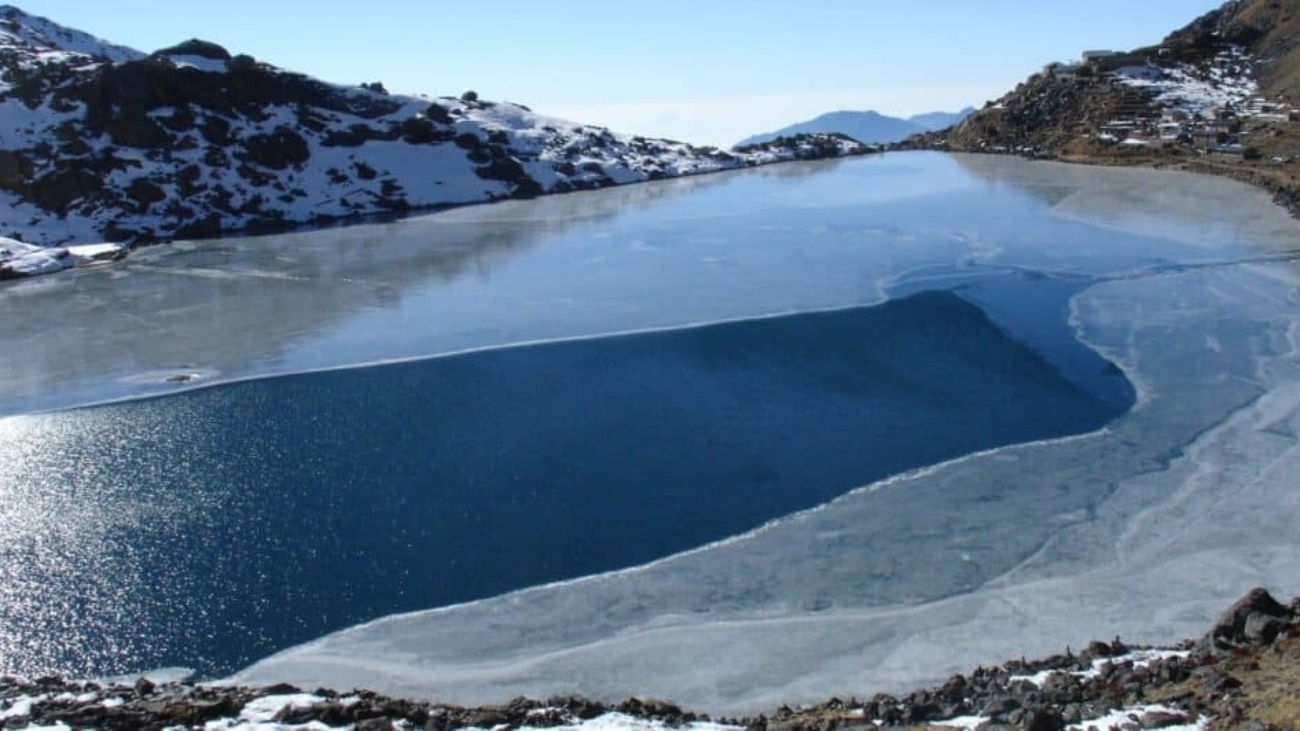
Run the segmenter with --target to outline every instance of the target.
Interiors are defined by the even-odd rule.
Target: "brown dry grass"
[[[1275,729],[1300,729],[1300,638],[1279,643],[1275,648],[1263,650],[1246,659],[1230,661],[1227,670],[1243,682],[1242,693],[1243,722],[1256,721]]]
[[[1151,701],[1159,703],[1192,696],[1203,698],[1210,706],[1206,713],[1214,719],[1210,725],[1212,731],[1248,728],[1259,728],[1256,723],[1271,731],[1287,731],[1300,728],[1300,638],[1292,638],[1224,661],[1217,670],[1243,683],[1237,691],[1216,696],[1208,689],[1206,675],[1162,688],[1150,696]]]
[[[1257,46],[1256,58],[1272,60],[1258,69],[1262,90],[1270,97],[1280,94],[1293,101],[1300,101],[1300,46],[1296,46],[1295,39],[1300,38],[1300,0],[1249,0],[1238,14],[1239,21],[1266,31]]]

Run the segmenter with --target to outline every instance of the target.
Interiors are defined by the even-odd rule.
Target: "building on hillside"
[[[1083,69],[1085,65],[1078,63],[1067,63],[1059,62],[1052,62],[1044,66],[1042,73],[1046,76],[1058,78],[1075,78]]]
[[[1169,121],[1165,122],[1161,122],[1157,127],[1160,141],[1176,141],[1182,138],[1185,132],[1183,124],[1175,121]]]
[[[1226,134],[1217,130],[1204,127],[1193,130],[1191,134],[1193,143],[1197,148],[1207,151],[1212,150],[1221,144],[1226,143],[1228,138]]]

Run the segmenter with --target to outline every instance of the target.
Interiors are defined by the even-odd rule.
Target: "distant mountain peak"
[[[969,108],[955,113],[935,112],[916,116],[906,119],[888,116],[873,110],[843,110],[826,113],[812,119],[768,133],[753,136],[739,142],[735,147],[744,147],[798,134],[842,134],[865,144],[886,144],[903,140],[912,135],[944,128],[958,123],[975,110]]]
[[[941,112],[933,112],[914,115],[907,120],[922,127],[929,131],[937,131],[957,125],[977,111],[974,107],[969,106],[955,113]]]

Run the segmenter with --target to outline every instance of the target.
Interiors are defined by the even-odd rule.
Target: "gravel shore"
[[[503,705],[470,708],[389,698],[369,691],[306,690],[288,685],[241,687],[185,682],[156,683],[142,677],[133,682],[75,681],[58,678],[0,678],[0,729],[432,729],[574,728],[596,730],[689,728],[699,731],[727,729],[934,728],[1059,730],[1064,729],[1300,729],[1300,597],[1285,605],[1258,588],[1234,604],[1203,637],[1164,648],[1131,647],[1118,638],[1033,661],[1021,659],[951,677],[944,685],[899,696],[879,694],[866,698],[834,698],[813,707],[783,708],[758,717],[712,719],[661,701],[633,699],[610,705],[571,696],[539,700],[520,698]]]

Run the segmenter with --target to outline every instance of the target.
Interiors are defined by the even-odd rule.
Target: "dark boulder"
[[[358,178],[365,180],[373,180],[378,177],[378,172],[371,166],[363,161],[354,161],[353,166]]]
[[[109,134],[114,143],[123,146],[144,149],[157,149],[167,146],[171,141],[171,135],[150,117],[142,116],[120,117],[110,122],[107,128]]]
[[[463,133],[458,135],[454,139],[454,143],[459,147],[466,150],[474,150],[485,145],[478,136],[471,133]]]
[[[23,154],[9,150],[0,150],[0,187],[10,190],[17,190],[26,185],[33,172],[32,164]]]
[[[1275,599],[1264,588],[1255,588],[1239,600],[1219,618],[1209,633],[1202,638],[1197,646],[1198,654],[1208,653],[1213,654],[1237,648],[1268,643],[1275,639],[1284,622],[1291,618],[1290,610]]]
[[[94,172],[83,167],[70,167],[56,170],[37,179],[24,192],[24,197],[42,208],[59,213],[65,213],[72,202],[100,191],[102,181]]]
[[[245,142],[248,160],[268,168],[279,170],[304,164],[310,157],[310,149],[306,140],[296,132],[286,126],[278,126],[269,134],[251,135]]]
[[[169,116],[160,116],[156,119],[159,123],[170,131],[179,133],[188,131],[194,128],[195,122],[195,117],[187,105],[178,106]]]
[[[1028,713],[1026,718],[1022,720],[1023,728],[1027,731],[1060,731],[1065,728],[1065,722],[1061,713],[1053,710],[1038,710]]]
[[[413,117],[404,121],[401,125],[402,140],[410,144],[431,144],[436,142],[443,141],[444,135],[432,121],[422,117]]]
[[[227,120],[219,116],[208,115],[198,127],[200,133],[209,144],[220,146],[227,145],[230,141],[231,125]]]
[[[130,198],[138,203],[146,206],[159,201],[163,200],[166,196],[165,192],[155,183],[145,178],[137,178],[131,182],[127,189],[127,193]]]
[[[425,110],[424,115],[429,119],[440,124],[451,124],[453,120],[446,108],[436,103],[432,103]]]
[[[1193,721],[1186,714],[1174,712],[1156,711],[1145,713],[1139,720],[1140,727],[1144,729],[1157,729],[1166,728],[1172,726],[1184,726],[1189,724]]]

